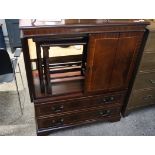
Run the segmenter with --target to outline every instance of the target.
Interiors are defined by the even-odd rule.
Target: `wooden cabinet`
[[[125,110],[125,114],[127,114],[132,111],[137,109],[146,107],[150,105],[154,105],[155,103],[155,88],[154,90],[155,84],[155,23],[152,22],[150,26],[147,27],[149,31],[149,34],[141,61],[137,76],[136,77],[129,99],[126,111]]]
[[[109,20],[63,20],[59,23],[54,25],[42,25],[41,21],[32,24],[30,20],[21,20],[20,27],[23,35],[22,38],[22,43],[28,82],[31,99],[34,103],[37,128],[37,135],[45,135],[57,130],[93,122],[110,121],[110,122],[119,121],[121,117],[121,109],[125,102],[125,98],[131,85],[130,82],[134,75],[139,56],[142,51],[142,41],[146,33],[145,27],[150,23],[146,22],[139,22],[132,20],[117,21]]]
[[[129,102],[130,105],[127,106],[130,106],[126,108],[129,108],[126,110],[130,110],[128,111],[129,113],[131,109],[132,110],[135,110],[139,108],[146,107],[146,106],[155,104],[155,88],[147,88],[149,89],[134,90],[134,94],[132,91],[132,96],[130,97]]]

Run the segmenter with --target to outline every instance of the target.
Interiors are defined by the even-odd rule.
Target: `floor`
[[[25,114],[21,115],[15,89],[15,87],[14,83],[10,84],[0,85],[0,135],[15,136],[35,136],[36,134],[36,129],[34,115],[34,110],[33,103],[30,102],[28,91],[26,78],[23,60],[23,56],[21,55],[19,62],[22,69],[22,73],[24,80],[24,84],[26,88],[26,90],[24,91],[21,84],[20,77],[21,76],[17,75],[17,79],[19,83],[22,102],[24,102],[24,113]],[[113,123],[100,123],[82,126],[83,127],[78,127],[71,129],[60,131],[53,133],[49,136],[143,136],[141,135],[154,136],[155,134],[155,106],[151,107],[145,109],[130,113],[130,115],[126,117],[121,119],[121,121]],[[25,95],[25,100],[24,98]]]

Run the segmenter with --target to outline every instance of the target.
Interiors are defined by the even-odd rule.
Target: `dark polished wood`
[[[124,92],[122,92],[120,93],[103,95],[99,95],[84,97],[80,97],[76,99],[65,100],[55,101],[49,101],[42,104],[35,104],[36,114],[37,117],[48,115],[50,115],[59,113],[72,111],[81,109],[89,107],[95,107],[99,106],[108,105],[109,107],[109,105],[113,106],[113,104],[119,104],[121,106],[123,102],[124,98]]]
[[[47,128],[63,126],[67,125],[81,122],[86,121],[95,120],[99,119],[99,120],[104,118],[104,119],[108,117],[112,117],[112,115],[115,115],[119,113],[120,109],[120,108],[118,105],[117,107],[109,108],[105,107],[101,107],[88,109],[84,109],[80,111],[73,112],[72,114],[68,114],[56,115],[53,117],[49,116],[49,117],[38,118],[38,126],[40,129]]]
[[[108,121],[112,122],[119,121],[121,117],[121,109],[126,107],[125,102],[128,95],[132,87],[132,82],[139,59],[139,55],[143,52],[144,37],[146,32],[145,28],[149,23],[144,21],[134,20],[80,20],[63,20],[55,22],[48,21],[48,23],[37,20],[21,20],[20,23],[21,35],[24,41],[23,44],[23,50],[25,59],[25,65],[28,61],[30,65],[26,67],[29,89],[31,95],[35,106],[35,112],[37,127],[37,135],[46,135],[54,131],[89,123],[94,122]],[[49,57],[48,47],[58,46],[65,48],[71,45],[79,45],[83,46],[83,50],[82,54],[65,56]],[[38,43],[37,52],[39,52],[36,59],[31,59],[29,55],[27,45],[24,44],[29,38],[33,38],[34,42]],[[32,71],[31,68],[32,63],[38,64],[36,69]],[[43,58],[41,58],[39,45],[43,50]],[[44,85],[46,92],[42,91],[42,85]]]
[[[73,34],[77,35],[82,34],[80,35],[91,33],[100,33],[104,31],[105,32],[112,32],[133,31],[131,30],[138,31],[143,31],[147,24],[148,26],[149,22],[133,20],[108,20],[108,22],[104,20],[89,20],[81,19],[79,20],[63,20],[60,22],[52,22],[50,26],[50,24],[45,24],[45,22],[39,22],[39,24],[32,24],[32,20],[21,20],[20,23],[20,29],[22,29],[22,31],[23,35],[28,37],[43,36],[47,35],[46,36],[64,35],[73,35]]]
[[[44,67],[45,77],[46,81],[45,79],[46,83],[46,93],[51,94],[52,93],[51,86],[50,77],[49,62],[49,48],[51,47],[48,46],[44,47],[46,46],[42,47],[43,51],[43,61]]]
[[[90,37],[90,42],[88,58],[88,65],[87,69],[88,73],[87,78],[87,84],[86,82],[87,87],[87,91],[94,91],[105,90],[103,91],[125,89],[127,88],[129,83],[128,82],[131,78],[134,67],[135,60],[137,56],[137,54],[141,44],[140,44],[144,33],[142,32],[127,32],[125,33],[116,33],[92,34]],[[106,73],[106,75],[104,74],[99,74],[102,73]]]
[[[93,119],[80,121],[75,123],[74,121],[74,124],[70,124],[61,126],[57,126],[50,128],[48,128],[38,129],[37,134],[39,136],[45,136],[50,134],[56,131],[60,130],[64,130],[70,128],[79,127],[83,125],[87,125],[91,123],[91,124],[96,123],[111,122],[111,123],[120,121],[121,117],[120,114],[115,114],[117,115],[113,115],[110,117],[102,117],[102,120],[101,118],[99,119]]]
[[[119,121],[121,117],[119,112],[121,108],[121,106],[118,106],[114,107],[108,107],[110,108],[101,107],[89,109],[85,109],[82,111],[77,112],[70,114],[66,114],[63,116],[64,115],[53,117],[41,118],[37,120],[39,127],[38,135],[42,135],[47,134],[57,129],[58,130],[80,125],[85,124],[91,123],[95,122],[108,121],[112,122]]]
[[[40,81],[41,92],[43,92],[44,94],[45,90],[44,84],[45,86],[44,82],[43,71],[42,65],[42,61],[43,61],[41,57],[41,48],[39,43],[36,43],[36,47],[37,53],[36,51],[37,55],[37,64],[38,70]]]
[[[102,90],[107,91],[109,87],[110,78],[112,69],[113,69],[113,64],[115,56],[115,52],[116,50],[119,33],[104,33],[102,34],[90,34],[89,45],[88,44],[89,51],[87,61],[87,67],[86,86],[86,91],[97,91]],[[107,73],[105,74],[100,74],[102,73]]]
[[[28,40],[23,38],[21,39],[22,47],[22,48],[24,52],[23,51],[25,66],[26,72],[28,83],[29,92],[30,96],[31,102],[35,99],[35,91],[33,83],[33,77],[31,68],[30,57],[28,45]]]

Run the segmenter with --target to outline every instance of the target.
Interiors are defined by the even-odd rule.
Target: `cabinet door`
[[[114,33],[94,34],[90,35],[89,41],[87,65],[87,70],[85,86],[86,92],[103,91],[121,90],[126,88],[128,85],[134,66],[134,65],[138,50],[140,46],[141,41],[143,34],[143,32],[130,32],[126,33]]]
[[[111,80],[109,86],[109,90],[119,90],[126,89],[128,86],[134,69],[137,56],[141,43],[143,35],[143,32],[127,32],[125,33],[120,33],[120,34],[117,47],[117,51],[116,51],[113,70],[111,76]]]
[[[88,51],[87,62],[87,67],[85,85],[85,90],[86,92],[95,91],[105,90],[106,91],[109,87],[109,85],[113,68],[113,64],[115,59],[115,55],[117,48],[119,33],[106,33],[102,34],[90,34],[89,39]]]

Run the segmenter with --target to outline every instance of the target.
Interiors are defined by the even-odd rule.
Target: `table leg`
[[[85,66],[87,55],[87,46],[85,44],[83,48],[82,61],[82,62],[81,66],[82,64],[81,69],[81,73],[83,76],[86,68],[86,66]]]
[[[41,55],[41,48],[39,44],[37,43],[36,42],[36,46],[37,60],[37,65],[39,74],[40,84],[41,92],[44,93],[45,93],[45,88],[43,74],[42,60]]]
[[[52,93],[51,86],[50,77],[49,62],[49,48],[51,47],[47,46],[44,46],[43,49],[43,56],[44,70],[46,85],[46,91],[49,95],[50,94]]]

